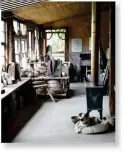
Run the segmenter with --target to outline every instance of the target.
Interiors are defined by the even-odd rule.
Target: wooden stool
[[[38,88],[42,88],[46,90],[52,101],[55,102],[55,100],[49,90],[48,85],[49,84],[42,84],[40,85],[33,85],[33,88],[38,89]]]

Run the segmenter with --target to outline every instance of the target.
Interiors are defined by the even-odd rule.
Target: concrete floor
[[[70,86],[71,90],[73,90],[73,96],[69,99],[61,99],[56,103],[51,102],[50,100],[45,102],[35,114],[28,122],[14,139],[13,142],[24,143],[48,144],[53,143],[57,145],[62,143],[66,144],[71,143],[83,144],[89,142],[105,142],[114,143],[115,141],[115,132],[94,135],[76,134],[75,132],[74,125],[71,120],[71,116],[77,115],[81,112],[85,113],[86,111],[86,101],[85,88],[85,84],[83,83],[72,83]],[[103,105],[103,116],[109,116],[108,96],[104,96]],[[92,110],[91,115],[99,117],[99,113],[97,111],[93,111]]]

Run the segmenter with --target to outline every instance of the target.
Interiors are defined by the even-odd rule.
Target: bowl
[[[73,123],[75,124],[80,120],[81,120],[82,117],[78,116],[72,116],[71,118]]]

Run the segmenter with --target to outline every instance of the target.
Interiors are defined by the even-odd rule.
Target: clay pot
[[[48,80],[48,86],[51,93],[52,94],[54,94],[61,93],[62,89],[60,84],[59,81],[54,80],[50,80],[49,82]]]
[[[73,123],[75,124],[80,120],[81,120],[82,117],[78,116],[72,116],[71,118]]]

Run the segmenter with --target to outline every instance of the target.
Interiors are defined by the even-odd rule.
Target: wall
[[[109,46],[109,11],[105,11],[107,12],[102,12],[101,15],[101,39],[102,45],[104,50],[106,51],[106,50]]]
[[[89,39],[91,32],[91,15],[90,14],[78,16],[75,17],[58,21],[46,24],[44,24],[44,27],[61,28],[59,27],[68,27],[69,35],[69,51],[73,58],[74,58],[75,62],[75,64],[77,63],[76,60],[78,60],[79,54],[80,53],[71,53],[71,39],[74,38],[81,38],[83,41],[83,52],[90,52],[89,47]],[[108,11],[101,13],[101,40],[103,45],[103,49],[106,50],[108,46],[108,34],[109,24],[108,26],[109,16]]]

